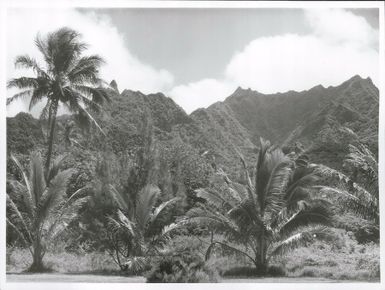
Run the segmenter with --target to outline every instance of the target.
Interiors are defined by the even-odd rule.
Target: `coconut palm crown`
[[[220,234],[225,239],[213,241],[207,250],[206,259],[216,246],[249,257],[261,274],[266,273],[270,258],[284,253],[298,246],[306,244],[316,239],[328,239],[332,237],[327,227],[332,222],[332,213],[329,209],[330,204],[325,200],[318,198],[312,198],[311,187],[317,180],[317,176],[314,172],[314,167],[308,165],[305,159],[300,159],[296,162],[284,155],[280,148],[272,145],[261,138],[259,151],[253,177],[249,172],[245,160],[241,157],[245,175],[246,185],[233,182],[221,171],[228,189],[221,191],[206,189],[197,190],[197,196],[203,198],[206,202],[199,207],[193,209],[188,212],[186,218],[178,224],[191,224],[204,225]]]
[[[81,41],[81,35],[77,32],[69,28],[65,27],[48,34],[44,39],[38,35],[36,36],[35,43],[43,57],[45,65],[43,66],[33,58],[27,55],[18,56],[15,61],[15,66],[18,68],[31,69],[35,75],[34,77],[20,77],[9,80],[7,87],[19,89],[21,91],[7,99],[7,105],[18,99],[25,98],[30,98],[29,105],[29,111],[41,101],[47,100],[43,109],[42,109],[40,117],[48,120],[49,131],[48,146],[45,168],[47,173],[51,161],[57,113],[60,105],[62,105],[71,112],[86,117],[94,122],[101,131],[101,129],[92,116],[90,111],[100,110],[102,103],[109,98],[106,90],[102,88],[103,81],[99,77],[99,68],[104,62],[102,58],[97,55],[83,56],[82,53],[87,49],[87,45]]]

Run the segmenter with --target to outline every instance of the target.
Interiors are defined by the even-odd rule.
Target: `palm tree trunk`
[[[58,101],[54,101],[52,105],[52,112],[49,137],[48,142],[48,150],[47,154],[45,167],[46,173],[46,178],[48,175],[49,170],[50,166],[53,147],[54,136],[56,123],[56,118],[58,107]]]
[[[262,233],[259,238],[258,243],[258,249],[257,253],[256,262],[257,272],[261,275],[266,275],[267,273],[268,266],[267,257],[267,247],[264,233]]]
[[[45,269],[44,268],[42,260],[43,256],[42,254],[43,250],[40,237],[37,237],[33,244],[33,262],[29,269],[30,272],[41,272]]]

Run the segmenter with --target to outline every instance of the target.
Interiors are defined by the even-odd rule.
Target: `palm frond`
[[[34,89],[29,89],[25,90],[16,94],[11,97],[7,98],[6,104],[7,106],[11,104],[13,102],[18,99],[21,99],[31,97],[34,91]]]
[[[335,238],[332,232],[328,229],[324,227],[320,227],[318,228],[313,228],[304,230],[294,234],[282,241],[277,244],[271,252],[269,257],[277,256],[281,256],[292,250],[301,246],[305,246],[312,242],[316,240],[324,240],[329,241]]]
[[[235,221],[238,226],[241,230],[247,230],[250,234],[250,228],[253,228],[253,231],[259,230],[264,227],[263,222],[260,218],[259,211],[251,201],[247,199],[242,202],[237,206],[232,208],[227,214],[231,219],[231,220]]]
[[[18,56],[15,61],[15,67],[17,68],[21,67],[22,68],[29,68],[33,69],[36,74],[40,77],[43,77],[49,79],[49,76],[44,70],[37,62],[35,59],[27,55],[20,55],[22,56]]]
[[[141,229],[145,229],[146,226],[150,219],[152,210],[153,210],[155,203],[160,195],[160,190],[157,186],[151,185],[147,185],[139,192],[137,201],[136,206],[136,214],[135,214],[137,221],[138,224]]]
[[[255,262],[254,258],[249,255],[248,253],[237,248],[229,245],[225,243],[217,241],[211,243],[207,250],[206,249],[205,260],[208,260],[210,257],[212,252],[216,246],[218,246],[223,249],[233,251],[231,252],[245,256],[251,260],[253,262]]]
[[[35,206],[36,202],[34,195],[33,196],[31,185],[28,178],[21,165],[17,158],[12,154],[11,153],[11,158],[16,165],[18,169],[22,176],[23,181],[27,189],[25,192],[26,192],[26,197],[28,202],[27,203],[27,207],[28,205],[32,208],[31,209]],[[33,211],[31,210],[30,210],[31,212]]]
[[[252,204],[256,204],[256,200],[255,191],[256,189],[251,180],[251,179],[247,166],[246,162],[243,156],[240,152],[236,150],[237,153],[240,158],[244,171],[245,176],[246,178],[247,186],[247,190],[248,198],[254,203]]]
[[[317,186],[317,188],[321,194],[328,196],[332,195],[333,197],[337,196],[336,200],[338,201],[339,205],[347,210],[355,213],[362,218],[372,220],[372,219],[376,220],[379,219],[379,209],[378,200],[376,199],[368,193],[358,196],[354,195],[343,189],[334,188],[325,186]]]
[[[39,215],[40,220],[44,220],[59,207],[62,202],[63,202],[66,195],[67,184],[74,171],[73,169],[69,169],[62,171],[55,176],[50,183],[49,187],[45,190],[37,207],[38,217]]]
[[[255,182],[256,194],[258,198],[258,202],[262,212],[265,210],[267,194],[267,187],[273,171],[279,164],[283,163],[288,162],[288,160],[280,149],[269,144],[271,143],[262,139],[260,141],[260,150],[258,154],[256,170],[255,177]]]
[[[156,222],[161,215],[165,210],[165,209],[179,201],[180,201],[180,198],[178,197],[174,197],[176,198],[173,198],[160,204],[160,205],[155,208],[150,217],[150,223],[152,224]]]
[[[196,191],[195,189],[196,195],[199,199],[200,198],[204,199],[207,203],[216,208],[219,209],[223,208],[224,206],[228,204],[226,200],[218,193],[213,190],[205,189],[197,189]]]
[[[110,185],[109,188],[110,189],[109,191],[113,200],[116,204],[118,207],[120,209],[127,212],[131,208],[132,208],[130,199],[123,198],[125,197],[112,185]]]
[[[45,106],[44,107],[41,112],[39,118],[41,120],[47,120],[49,116],[49,114],[51,103],[50,99],[48,99]],[[48,124],[49,126],[49,121]]]
[[[313,225],[323,225],[327,226],[331,225],[332,219],[331,204],[327,205],[328,202],[325,199],[325,201],[307,205],[304,209],[301,209],[294,214],[286,221],[281,225],[279,227],[279,232],[281,236],[286,236],[288,235],[297,229],[301,227]]]
[[[80,111],[84,112],[85,114],[99,130],[105,137],[106,135],[105,133],[98,123],[94,118],[87,110],[88,109],[83,108],[80,104],[79,109],[80,107]]]
[[[188,224],[202,226],[206,226],[211,229],[215,231],[220,232],[226,235],[235,236],[240,234],[240,230],[237,224],[232,220],[223,214],[217,211],[214,211],[210,209],[200,208],[193,208],[187,212],[186,217],[187,217],[183,224],[187,225]]]
[[[132,236],[134,236],[136,235],[134,230],[135,224],[135,223],[131,221],[119,210],[118,209],[117,214],[119,221],[120,225],[126,229]]]
[[[39,83],[37,79],[38,78],[26,77],[18,77],[20,78],[15,78],[10,80],[7,84],[7,88],[30,89],[35,89],[37,88]]]
[[[30,246],[32,244],[26,240],[26,238],[16,226],[7,218],[6,219],[7,224],[9,224],[15,231],[22,240],[24,244],[29,250],[31,254],[32,256],[33,254],[33,252]]]
[[[56,213],[51,215],[48,219],[45,225],[47,229],[47,240],[55,240],[59,236],[67,229],[68,225],[78,217],[78,213],[81,208],[89,201],[89,197],[87,195],[86,197],[78,198],[69,203],[67,199],[67,201]]]
[[[265,209],[265,211],[273,215],[279,212],[282,207],[284,206],[285,202],[285,198],[287,186],[289,182],[292,172],[291,166],[291,162],[281,162],[275,166],[270,175],[269,181],[266,186]]]
[[[34,89],[32,94],[31,97],[29,105],[29,111],[31,111],[33,107],[41,101],[43,100],[43,98],[48,96],[49,92],[48,88],[44,86],[40,85],[38,87]]]
[[[32,241],[32,236],[30,230],[31,226],[23,216],[21,212],[7,192],[6,196],[6,200],[15,214],[17,219],[18,219],[22,226],[24,232],[25,231],[27,233],[27,237],[30,242]],[[14,218],[13,221],[15,222]]]
[[[330,178],[333,178],[340,182],[345,188],[348,187],[353,191],[354,195],[361,199],[373,202],[374,203],[378,203],[376,196],[376,194],[369,191],[352,180],[346,175],[343,173],[337,170],[328,167],[324,165],[322,165],[317,167],[317,170],[320,175]]]
[[[77,84],[80,83],[90,83],[94,85],[99,85],[99,79],[95,76],[97,76],[99,67],[104,64],[104,60],[100,56],[96,55],[92,55],[90,56],[86,56],[80,57],[70,70],[68,74],[70,81]]]

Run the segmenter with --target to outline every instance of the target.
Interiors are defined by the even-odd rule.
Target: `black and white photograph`
[[[113,289],[141,288],[140,283],[244,283],[231,286],[267,289],[279,283],[277,289],[383,289],[382,235],[384,197],[382,175],[385,130],[382,113],[384,49],[384,2],[358,2],[163,1],[123,2],[63,1],[58,5],[45,1],[9,1],[3,3],[2,36],[3,59],[1,151],[1,258],[4,263],[0,289]]]

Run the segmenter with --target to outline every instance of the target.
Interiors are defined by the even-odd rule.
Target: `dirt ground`
[[[133,277],[89,274],[68,274],[56,273],[34,274],[29,274],[22,273],[18,274],[7,274],[6,278],[8,282],[18,282],[22,283],[27,282],[42,282],[77,283],[81,282],[88,283],[145,283],[145,278],[140,276]],[[355,280],[334,280],[323,278],[314,278],[304,277],[300,278],[282,277],[277,278],[225,278],[220,282],[225,283],[350,283],[354,282],[355,283],[360,282]]]

